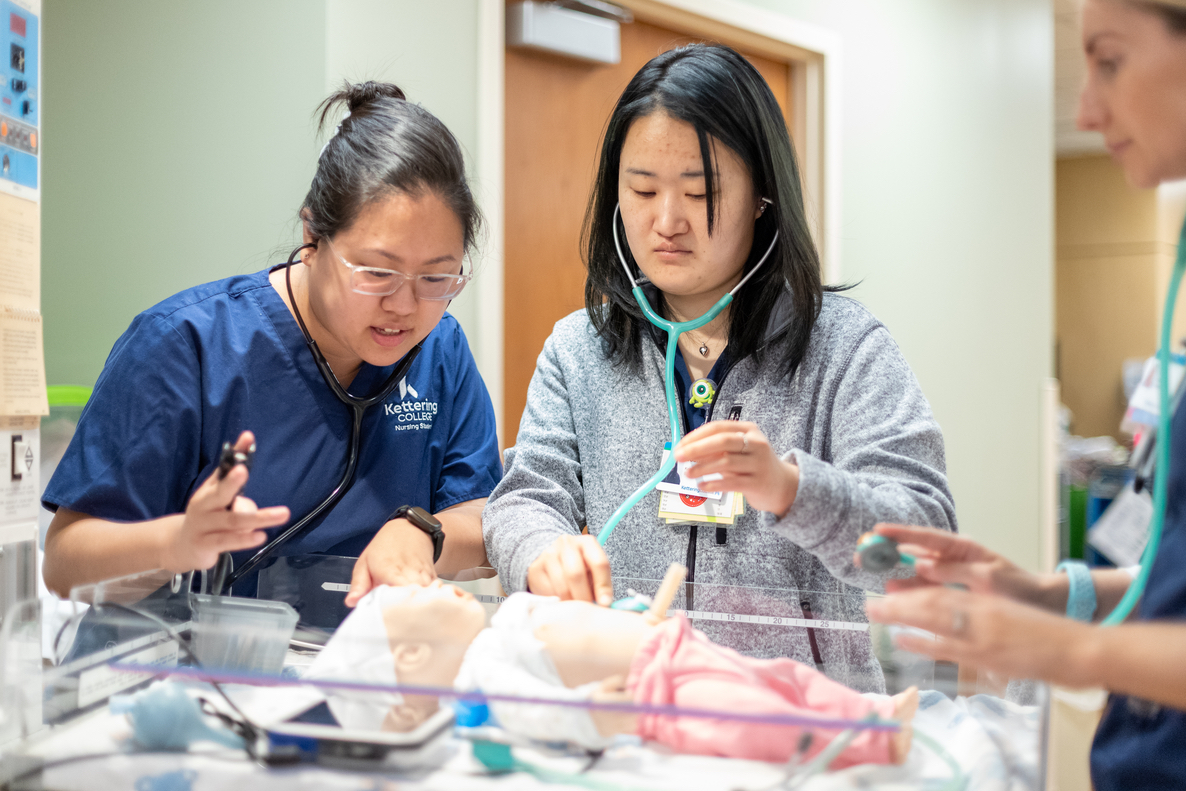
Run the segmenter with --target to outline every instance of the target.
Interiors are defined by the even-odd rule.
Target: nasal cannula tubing
[[[613,238],[617,256],[632,286],[632,294],[647,320],[668,333],[665,361],[665,388],[670,426],[672,450],[655,475],[636,490],[611,516],[597,535],[598,544],[604,546],[618,523],[638,502],[666,477],[675,465],[674,449],[681,437],[680,405],[675,393],[674,382],[675,374],[674,369],[678,338],[682,333],[700,328],[714,319],[731,303],[735,295],[768,259],[778,240],[777,230],[764,255],[733,289],[724,295],[701,317],[684,322],[675,322],[663,318],[651,308],[640,285],[635,279],[625,258],[618,233],[618,222],[620,215],[620,204],[615,207],[612,225]]]
[[[1128,616],[1143,593],[1157,553],[1162,535],[1167,504],[1167,489],[1170,460],[1172,410],[1169,388],[1172,322],[1180,284],[1186,267],[1186,223],[1184,223],[1180,235],[1177,254],[1164,306],[1158,354],[1159,370],[1159,411],[1156,441],[1157,460],[1154,473],[1153,501],[1153,516],[1149,527],[1147,543],[1143,552],[1139,572],[1130,585],[1121,601],[1102,622],[1106,627],[1122,623]]]

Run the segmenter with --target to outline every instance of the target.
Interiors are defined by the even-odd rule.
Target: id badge
[[[671,469],[667,477],[656,485],[656,489],[665,492],[670,492],[696,498],[715,500],[721,500],[724,493],[720,492],[706,492],[701,490],[696,483],[696,479],[687,476],[686,471],[691,465],[687,462],[681,462]],[[666,442],[664,448],[661,464],[666,462],[671,453],[671,442]],[[719,480],[723,477],[719,474],[709,474],[702,479],[708,481]]]
[[[675,467],[665,480],[655,486],[660,494],[658,512],[658,517],[669,524],[688,523],[692,522],[712,524],[722,527],[732,526],[745,509],[744,496],[739,492],[704,492],[695,485],[694,480],[684,475],[687,465],[680,464]],[[705,476],[704,480],[718,480],[724,477],[718,474]],[[664,463],[670,451],[670,443],[666,443],[663,458]]]

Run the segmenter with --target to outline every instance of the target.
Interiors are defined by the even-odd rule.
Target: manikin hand
[[[887,593],[950,584],[963,584],[972,592],[998,595],[1061,613],[1066,607],[1066,589],[1057,585],[1061,575],[1039,575],[1026,571],[1002,556],[965,537],[932,528],[885,524],[880,524],[874,527],[875,533],[900,543],[902,550],[916,557],[914,578],[886,580]]]
[[[264,529],[286,523],[290,517],[289,509],[283,505],[259,509],[251,499],[238,495],[248,479],[248,470],[242,465],[237,465],[220,481],[216,470],[195,491],[188,502],[183,520],[177,523],[166,540],[161,555],[161,566],[175,574],[197,569],[207,569],[214,566],[221,552],[242,550],[259,546],[267,539]],[[255,442],[251,431],[244,431],[235,444],[236,451],[245,451]]]
[[[679,463],[693,462],[688,474],[698,478],[715,473],[723,475],[723,479],[697,482],[702,491],[723,492],[740,491],[752,507],[783,517],[795,501],[799,481],[799,470],[797,466],[780,458],[771,446],[767,437],[754,423],[730,420],[709,422],[684,437],[673,450]]]
[[[433,540],[425,533],[406,519],[400,518],[386,523],[376,534],[355,563],[350,589],[344,602],[351,608],[374,587],[384,584],[397,586],[413,584],[427,586],[437,577],[433,561]]]
[[[560,537],[529,566],[527,578],[527,588],[532,593],[545,596],[556,596],[563,600],[573,600],[593,602],[606,607],[613,602],[613,588],[608,557],[592,535],[575,536],[566,535]]]

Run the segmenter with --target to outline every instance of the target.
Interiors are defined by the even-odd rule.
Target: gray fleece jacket
[[[659,494],[651,491],[619,524],[606,544],[618,596],[628,587],[646,590],[674,560],[688,565],[690,582],[674,606],[724,615],[723,619],[693,621],[714,640],[756,657],[784,656],[819,666],[830,676],[860,691],[884,691],[884,681],[866,629],[830,628],[833,624],[866,624],[864,590],[883,591],[884,577],[855,568],[852,557],[858,537],[879,522],[900,522],[955,530],[954,506],[945,475],[943,437],[917,381],[886,328],[855,300],[827,293],[803,360],[789,380],[751,357],[736,362],[720,383],[710,419],[723,420],[740,404],[742,419],[756,423],[779,453],[800,467],[797,498],[783,519],[750,508],[723,532],[710,525],[668,524],[657,517]],[[644,336],[642,376],[611,364],[583,309],[557,323],[537,362],[515,446],[505,452],[506,473],[490,497],[482,518],[487,553],[508,592],[525,589],[528,567],[558,536],[577,533],[584,524],[595,535],[616,508],[659,467],[669,428],[664,395],[662,350]],[[745,614],[830,622],[817,628],[746,620]],[[776,310],[772,331],[787,317]]]

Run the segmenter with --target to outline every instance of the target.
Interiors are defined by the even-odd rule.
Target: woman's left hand
[[[410,584],[427,585],[437,578],[433,561],[434,548],[432,540],[427,534],[405,519],[401,518],[387,523],[379,530],[355,563],[351,585],[345,600],[347,606],[352,607],[373,588],[384,584],[397,586]]]
[[[719,480],[701,481],[697,484],[702,491],[740,491],[752,507],[783,517],[794,502],[799,484],[799,467],[779,457],[762,431],[754,423],[730,420],[710,421],[684,437],[674,448],[676,460],[695,464],[685,473],[698,478],[715,473],[724,476]]]
[[[896,642],[902,649],[936,659],[969,664],[1016,679],[1038,679],[1073,687],[1089,686],[1098,683],[1088,669],[1100,629],[997,595],[971,592],[943,587],[926,587],[893,594],[885,598],[870,600],[865,604],[870,621],[915,627],[936,635],[937,639],[909,634],[899,636]]]

